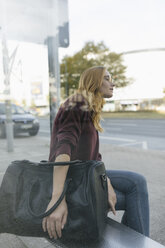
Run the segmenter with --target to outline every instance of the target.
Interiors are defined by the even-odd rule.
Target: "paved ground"
[[[107,144],[101,144],[100,150],[103,156],[103,160],[107,168],[112,169],[119,169],[135,171],[141,173],[147,177],[150,199],[151,232],[151,238],[155,240],[164,245],[165,245],[165,208],[164,210],[165,202],[165,182],[164,178],[165,172],[165,156],[164,152],[158,151],[151,151],[125,147],[120,147],[114,146]],[[28,159],[34,161],[38,161],[43,159],[47,159],[49,150],[49,138],[36,136],[37,137],[22,137],[14,139],[14,145],[15,147],[14,152],[10,153],[6,152],[6,140],[0,139],[0,181],[2,180],[3,174],[10,162],[10,161],[18,159]],[[49,248],[54,247],[48,243],[45,239],[35,238],[24,238],[12,235],[6,234],[0,234],[0,247],[5,248],[22,248],[26,247],[33,248]],[[114,218],[119,221],[123,212],[118,212],[117,217]],[[113,218],[112,214],[109,215]]]

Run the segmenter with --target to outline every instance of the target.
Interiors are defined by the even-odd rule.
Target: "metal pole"
[[[65,97],[67,98],[69,96],[68,92],[68,88],[67,75],[67,60],[65,60]]]
[[[52,132],[53,123],[59,107],[60,105],[60,74],[59,55],[58,51],[59,43],[59,38],[58,19],[58,1],[56,0],[53,1],[53,6],[55,11],[55,15],[54,13],[55,18],[53,28],[57,31],[55,37],[48,37],[47,40],[48,53],[49,73],[49,95],[50,113],[50,131]]]
[[[3,67],[5,79],[4,78],[5,89],[5,93],[6,97],[5,98],[6,116],[6,124],[5,122],[6,128],[7,146],[7,150],[8,152],[12,152],[14,150],[13,139],[13,130],[12,113],[11,108],[10,91],[10,78],[9,61],[10,60],[9,57],[8,52],[6,39],[5,38],[3,34],[2,42],[3,58]]]
[[[55,24],[56,34],[54,46],[54,50],[55,52],[54,56],[55,64],[55,76],[57,88],[57,105],[56,114],[58,110],[58,109],[60,106],[60,94],[61,90],[60,92],[61,87],[60,82],[60,72],[59,55],[59,49],[58,51],[59,47],[59,10],[58,5],[59,7],[58,1],[60,0],[54,0],[55,17]]]

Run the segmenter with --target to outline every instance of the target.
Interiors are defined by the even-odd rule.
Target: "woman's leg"
[[[122,219],[122,223],[139,232],[147,236],[149,236],[149,208],[148,193],[147,186],[145,178],[141,175],[137,173],[126,171],[112,170],[108,170],[107,175],[110,179],[117,196],[117,199],[116,210],[125,210],[125,212]]]

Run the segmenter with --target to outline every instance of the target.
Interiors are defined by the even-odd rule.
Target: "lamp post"
[[[12,113],[11,107],[10,92],[10,74],[9,63],[10,61],[8,53],[7,44],[4,34],[2,40],[3,59],[3,67],[4,75],[5,93],[5,99],[6,117],[6,124],[5,122],[6,129],[7,147],[7,151],[10,152],[11,152],[14,150],[13,139],[13,130]]]

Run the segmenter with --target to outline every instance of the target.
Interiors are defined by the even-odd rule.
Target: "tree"
[[[102,65],[106,67],[111,74],[113,79],[115,80],[115,83],[116,87],[124,87],[131,83],[131,79],[127,78],[125,75],[126,70],[126,66],[123,63],[122,55],[114,52],[110,52],[109,48],[103,43],[105,42],[100,42],[97,44],[91,41],[90,41],[85,44],[83,48],[72,56],[65,56],[62,61],[61,66],[61,86],[65,88],[66,96],[70,95],[69,94],[69,89],[77,89],[80,75],[83,71],[89,67],[94,66]]]

